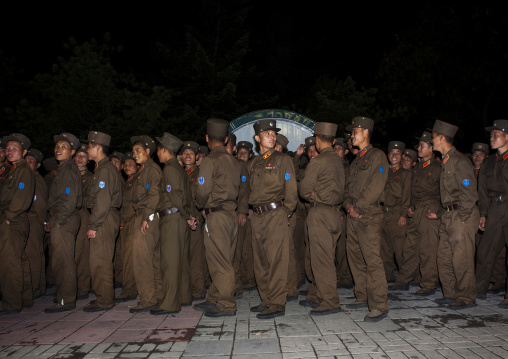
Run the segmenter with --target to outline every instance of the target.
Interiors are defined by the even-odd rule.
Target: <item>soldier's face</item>
[[[355,146],[359,146],[363,144],[367,141],[368,137],[368,130],[360,128],[353,128],[351,135],[352,145]]]
[[[3,148],[0,148],[0,163],[6,162],[5,161],[6,157],[5,148],[1,147]]]
[[[110,160],[112,164],[116,167],[119,172],[121,172],[122,168],[122,163],[119,159],[115,158],[111,158],[111,160]]]
[[[149,150],[148,148],[144,149],[142,145],[136,144],[133,147],[133,157],[137,164],[141,165],[145,163],[148,159],[149,154]]]
[[[427,142],[421,141],[419,143],[418,152],[418,156],[421,158],[428,158],[433,155],[433,147],[429,144]]]
[[[401,164],[403,168],[409,170],[413,168],[414,162],[412,158],[408,156],[404,155],[403,156]]]
[[[228,141],[225,146],[225,147],[227,151],[230,155],[233,155],[236,149],[236,146],[234,146],[233,142],[232,142],[228,140]]]
[[[181,157],[182,159],[183,164],[187,166],[193,166],[196,162],[196,154],[194,151],[194,150],[189,149],[185,149],[182,153]]]
[[[6,157],[9,162],[13,163],[23,159],[27,152],[19,142],[15,141],[8,141],[6,147],[5,152],[6,150]]]
[[[402,151],[398,149],[390,149],[388,154],[388,158],[391,165],[398,165],[401,163],[402,157]]]
[[[334,150],[341,159],[345,159],[344,158],[346,154],[347,149],[340,145],[334,145]]]
[[[319,153],[318,152],[315,145],[312,145],[308,147],[307,152],[307,156],[309,157],[309,161],[310,160],[318,156]]]
[[[248,149],[244,148],[241,148],[237,150],[237,158],[246,162],[250,159],[251,153]]]
[[[71,147],[71,145],[66,141],[58,141],[55,145],[54,151],[55,157],[57,161],[62,162],[72,158],[75,152]]]
[[[130,176],[136,173],[138,169],[138,166],[135,161],[131,159],[128,159],[124,161],[123,168],[124,173],[128,176]]]
[[[260,143],[260,147],[267,149],[272,149],[275,147],[276,141],[276,132],[272,130],[266,130],[268,131],[264,131],[260,132],[260,134],[255,136],[255,140]]]
[[[490,140],[491,148],[494,149],[498,149],[506,146],[508,142],[508,134],[502,131],[498,130],[492,130],[490,136]]]
[[[476,168],[479,168],[484,160],[487,156],[483,151],[474,151],[472,154],[472,161]]]
[[[86,165],[88,164],[88,153],[82,151],[78,151],[74,156],[74,162],[78,168],[82,168],[87,166]]]
[[[34,172],[36,172],[38,167],[40,166],[40,165],[36,159],[34,157],[30,156],[26,156],[25,159],[26,162],[30,169]]]

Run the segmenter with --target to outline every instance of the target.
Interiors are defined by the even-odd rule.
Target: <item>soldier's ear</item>
[[[260,136],[259,135],[255,135],[254,138],[256,142],[260,142]]]

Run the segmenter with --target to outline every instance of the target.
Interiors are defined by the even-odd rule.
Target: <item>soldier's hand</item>
[[[248,218],[251,219],[252,217],[253,210],[251,209],[249,209],[248,212]]]
[[[430,210],[429,210],[426,216],[427,216],[428,219],[433,220],[437,219],[437,214],[435,213],[430,212]]]
[[[407,216],[410,218],[413,216],[414,212],[411,206],[407,211]]]
[[[51,227],[50,227],[49,223],[46,223],[44,230],[45,228],[45,232],[49,233],[51,231]]]
[[[146,232],[149,227],[148,223],[147,221],[143,221],[141,225],[141,232],[142,234],[146,234]]]
[[[96,238],[96,231],[92,230],[88,230],[87,232],[87,236],[89,239],[93,239]]]
[[[191,219],[187,220],[187,222],[191,230],[196,230],[197,226],[197,222],[195,218],[191,216]]]
[[[245,214],[238,214],[238,216],[239,226],[242,227],[245,225],[247,219]]]
[[[406,226],[406,218],[402,217],[400,217],[398,223],[398,227],[400,228],[404,228],[402,227]]]
[[[206,215],[204,210],[201,211],[203,212],[201,212],[204,219],[206,219]]]
[[[305,146],[304,144],[300,144],[298,148],[297,147],[296,155],[300,156],[303,155],[303,154],[305,150]]]
[[[350,207],[348,210],[348,216],[355,220],[358,220],[362,218],[362,215],[358,214],[354,209],[354,207]]]
[[[480,219],[479,228],[481,231],[485,231],[486,219],[486,217],[481,217]]]

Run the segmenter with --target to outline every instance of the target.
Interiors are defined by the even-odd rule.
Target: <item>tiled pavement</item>
[[[245,292],[243,298],[238,300],[237,317],[209,318],[187,306],[177,315],[158,317],[146,313],[128,314],[128,307],[136,305],[135,301],[120,304],[110,311],[102,313],[84,313],[81,309],[88,301],[81,301],[74,312],[55,314],[43,314],[43,309],[51,303],[52,297],[40,298],[33,307],[13,316],[0,317],[0,357],[45,358],[235,358],[243,359],[304,358],[508,358],[508,311],[496,307],[504,294],[491,295],[485,300],[479,300],[476,307],[458,311],[436,304],[431,300],[441,296],[440,292],[425,299],[412,295],[418,289],[412,286],[409,292],[390,292],[390,311],[387,318],[377,323],[362,322],[367,310],[349,310],[323,317],[309,316],[309,309],[299,306],[297,302],[288,302],[285,316],[269,320],[259,320],[248,309],[260,302],[256,291]],[[354,301],[352,290],[338,289],[342,304]]]

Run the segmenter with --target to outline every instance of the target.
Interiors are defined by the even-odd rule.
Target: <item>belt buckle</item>
[[[503,203],[504,202],[502,197],[504,196],[500,195],[495,197],[496,201],[496,202],[501,203]]]
[[[271,203],[267,206],[270,207],[272,210],[277,208],[276,205],[276,203],[272,202],[274,203]]]
[[[255,210],[257,214],[261,214],[262,213],[261,206],[257,206]]]
[[[389,208],[387,206],[383,206],[383,211],[385,212],[389,212]]]

